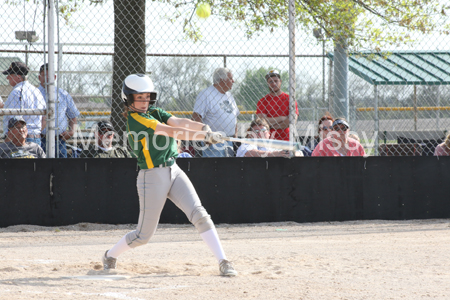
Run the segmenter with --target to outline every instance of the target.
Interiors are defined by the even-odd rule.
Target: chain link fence
[[[218,130],[234,126],[236,132],[224,132],[228,135],[289,140],[289,127],[295,140],[313,149],[331,130],[332,121],[318,124],[322,116],[343,117],[348,121],[350,131],[358,136],[367,155],[433,155],[437,145],[444,141],[450,126],[450,101],[448,85],[450,81],[450,54],[447,36],[432,34],[414,36],[416,43],[399,42],[384,51],[350,51],[347,57],[348,67],[341,65],[332,39],[320,30],[296,28],[295,85],[295,117],[289,120],[289,31],[287,27],[271,27],[250,35],[246,24],[229,20],[212,5],[212,16],[202,20],[195,15],[195,2],[176,7],[171,3],[148,1],[54,1],[58,15],[55,24],[55,65],[57,89],[56,140],[66,150],[57,152],[56,157],[101,157],[108,145],[105,141],[106,121],[114,128],[115,134],[107,138],[119,151],[114,154],[127,158],[126,129],[126,110],[121,99],[121,84],[127,75],[135,73],[149,74],[158,92],[158,106],[178,117],[199,119],[205,122],[218,121],[209,125]],[[0,52],[0,70],[7,70],[13,62],[23,62],[29,69],[27,91],[21,90],[15,97],[11,97],[14,86],[7,75],[0,75],[0,94],[5,106],[2,111],[3,124],[0,141],[18,156],[27,156],[34,150],[26,149],[19,153],[11,141],[24,135],[24,129],[12,127],[8,131],[8,121],[15,113],[6,109],[41,109],[41,98],[31,99],[28,105],[21,95],[35,92],[30,86],[40,87],[45,100],[46,72],[40,72],[41,66],[48,61],[48,19],[45,1],[2,1]],[[41,121],[42,113],[28,116],[21,114],[27,122],[28,138],[41,141],[45,150],[46,123]],[[218,88],[224,81],[214,81],[213,74],[220,67],[231,71],[232,81],[229,92],[221,93]],[[199,143],[180,142],[180,150],[197,157],[205,156]],[[232,145],[232,156],[270,155],[240,148],[236,143]],[[399,53],[409,53],[408,57],[395,60]],[[180,15],[188,15],[188,22],[183,21]],[[287,155],[275,152],[271,155]],[[267,123],[258,123],[261,118]]]

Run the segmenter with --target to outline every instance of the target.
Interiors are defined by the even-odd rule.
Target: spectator
[[[267,147],[259,147],[259,146],[242,143],[240,147],[238,148],[236,156],[239,157],[290,157],[290,152],[288,151],[274,149]],[[263,119],[257,118],[251,122],[247,137],[248,138],[269,139],[268,145],[270,141],[269,124]],[[303,156],[303,153],[301,151],[297,151],[295,156]]]
[[[115,133],[112,124],[108,121],[101,121],[97,123],[97,129],[95,135],[96,141],[95,145],[89,145],[88,149],[83,150],[80,155],[80,158],[131,158],[131,155],[127,149],[119,146],[113,147],[112,143],[114,138]]]
[[[313,144],[311,148],[311,149],[315,150],[314,149],[323,139],[327,138],[330,133],[333,129],[332,130],[332,125],[334,120],[330,113],[326,113],[319,119],[318,126],[318,136],[315,137]]]
[[[77,118],[80,114],[71,96],[64,90],[55,86],[55,101],[57,101],[56,106],[55,124],[57,129],[56,134],[58,137],[59,142],[55,150],[55,157],[67,158],[67,154],[66,141],[70,139],[75,133],[77,122]],[[47,102],[47,97],[46,86],[50,80],[48,77],[48,64],[45,64],[40,67],[39,74],[39,79],[40,83],[39,90]],[[45,152],[46,150],[46,128],[44,128],[42,134],[42,147]],[[45,116],[43,120],[47,120]]]
[[[439,144],[435,149],[434,156],[450,156],[450,134],[448,134],[445,139],[443,143]]]
[[[39,145],[33,142],[26,142],[28,131],[26,122],[23,117],[19,116],[14,116],[8,120],[8,131],[6,135],[5,142],[0,145],[0,158],[44,158],[46,157],[45,153]]]
[[[232,72],[226,68],[219,68],[214,71],[213,78],[213,85],[200,92],[197,98],[194,106],[194,110],[192,120],[209,125],[213,132],[220,132],[229,137],[235,137],[237,134],[237,117],[239,114],[239,110],[236,104],[235,100],[230,91],[234,82]],[[234,156],[233,143],[225,140],[223,143],[212,145],[203,144],[203,157],[230,157]]]
[[[359,136],[355,133],[350,133],[348,136],[348,137],[353,139],[359,142],[360,142],[360,140]]]
[[[330,136],[321,141],[315,148],[311,156],[364,156],[365,154],[364,148],[362,146],[359,142],[353,139],[348,137],[349,131],[349,126],[347,122],[344,118],[338,118],[334,120],[332,125],[333,131]]]
[[[280,74],[277,70],[270,70],[265,77],[270,93],[258,101],[256,113],[258,117],[266,120],[270,127],[270,134],[273,139],[289,141],[289,95],[281,91],[281,86],[282,82]],[[297,103],[295,103],[295,107],[296,111],[295,116],[295,121],[297,120],[299,112],[298,111]]]
[[[192,158],[192,156],[189,152],[185,151],[184,151],[183,147],[182,142],[181,140],[177,140],[178,154],[177,158]]]
[[[27,79],[27,76],[29,72],[29,68],[22,62],[12,62],[9,68],[3,72],[13,89],[4,104],[4,109],[45,109],[46,106],[44,98],[37,88],[30,84]],[[41,115],[27,115],[22,117],[27,122],[28,135],[26,139],[27,142],[34,142],[40,146],[41,142],[40,138],[41,130],[46,126]],[[4,132],[6,132],[8,123],[12,116],[5,116],[3,121],[4,123]]]

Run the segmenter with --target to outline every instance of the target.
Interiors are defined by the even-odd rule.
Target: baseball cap
[[[26,121],[22,118],[24,117],[18,116],[20,117],[11,117],[13,118],[9,119],[8,124],[8,129],[14,127],[18,122],[22,122],[26,124]]]
[[[48,63],[46,63],[42,65],[41,66],[39,70],[39,74],[40,73],[45,70],[48,70]]]
[[[29,68],[24,63],[20,62],[12,62],[9,68],[1,73],[3,73],[5,75],[15,74],[18,75],[27,75],[29,71]]]
[[[109,131],[114,131],[114,128],[112,124],[108,121],[101,121],[97,123],[97,129],[98,131],[102,131],[106,129]]]
[[[334,121],[332,125],[333,128],[338,125],[342,125],[341,124],[347,127],[348,128],[349,128],[349,124],[344,120],[340,119],[338,119]]]
[[[277,70],[269,70],[265,77],[266,81],[267,80],[271,77],[278,76],[276,77],[281,78],[280,76],[280,72]]]

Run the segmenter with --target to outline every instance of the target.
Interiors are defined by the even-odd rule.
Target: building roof
[[[348,61],[349,63],[349,70],[366,81],[374,85],[450,85],[450,52],[442,51],[394,51],[392,52],[366,52],[350,53]],[[332,60],[334,60],[333,52],[326,55]]]
[[[0,86],[9,86],[9,81],[5,78],[8,76],[1,74],[1,73],[9,68],[12,62],[16,61],[17,62],[23,62],[20,58],[16,57],[0,57]],[[38,77],[36,73],[31,71],[28,75],[28,80],[31,84],[35,86],[39,86],[40,83]]]

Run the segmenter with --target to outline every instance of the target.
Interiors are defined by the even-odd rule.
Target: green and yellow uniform
[[[127,125],[128,140],[131,147],[137,158],[139,167],[142,169],[150,169],[156,166],[163,164],[172,158],[176,158],[178,156],[177,145],[174,138],[164,135],[159,135],[155,134],[157,124],[162,123],[167,124],[168,119],[173,116],[162,109],[155,107],[150,107],[146,113],[141,113],[130,111],[128,112]]]
[[[178,166],[175,161],[178,154],[176,140],[168,136],[155,134],[157,125],[161,123],[167,124],[167,120],[173,116],[162,109],[151,106],[145,114],[132,111],[128,112],[127,123],[128,142],[137,158],[140,169],[137,180],[137,186],[140,204],[140,212],[137,229],[125,235],[127,245],[133,248],[147,243],[155,232],[163,208],[167,197],[185,213],[190,222],[202,233],[214,228],[214,225],[209,215],[204,208],[192,184],[187,176]]]
[[[130,109],[127,118],[127,125],[128,141],[136,157],[140,168],[136,182],[139,198],[139,217],[136,229],[126,234],[110,250],[106,251],[102,259],[105,270],[115,269],[117,257],[122,253],[133,248],[147,244],[154,234],[157,228],[162,210],[167,199],[171,200],[178,208],[182,210],[188,219],[195,227],[214,254],[219,263],[220,275],[233,276],[237,274],[230,263],[226,258],[216,230],[210,216],[202,205],[194,187],[187,176],[176,163],[178,153],[175,139],[164,134],[166,132],[175,137],[180,133],[188,135],[194,131],[178,127],[173,129],[169,123],[188,128],[190,124],[199,129],[201,123],[178,119],[162,109],[152,106],[156,101],[156,94],[153,83],[148,76],[141,74],[131,74],[124,81],[122,91],[122,97],[126,106]],[[155,134],[157,129],[163,130],[159,134]],[[142,102],[136,107],[134,102]]]

